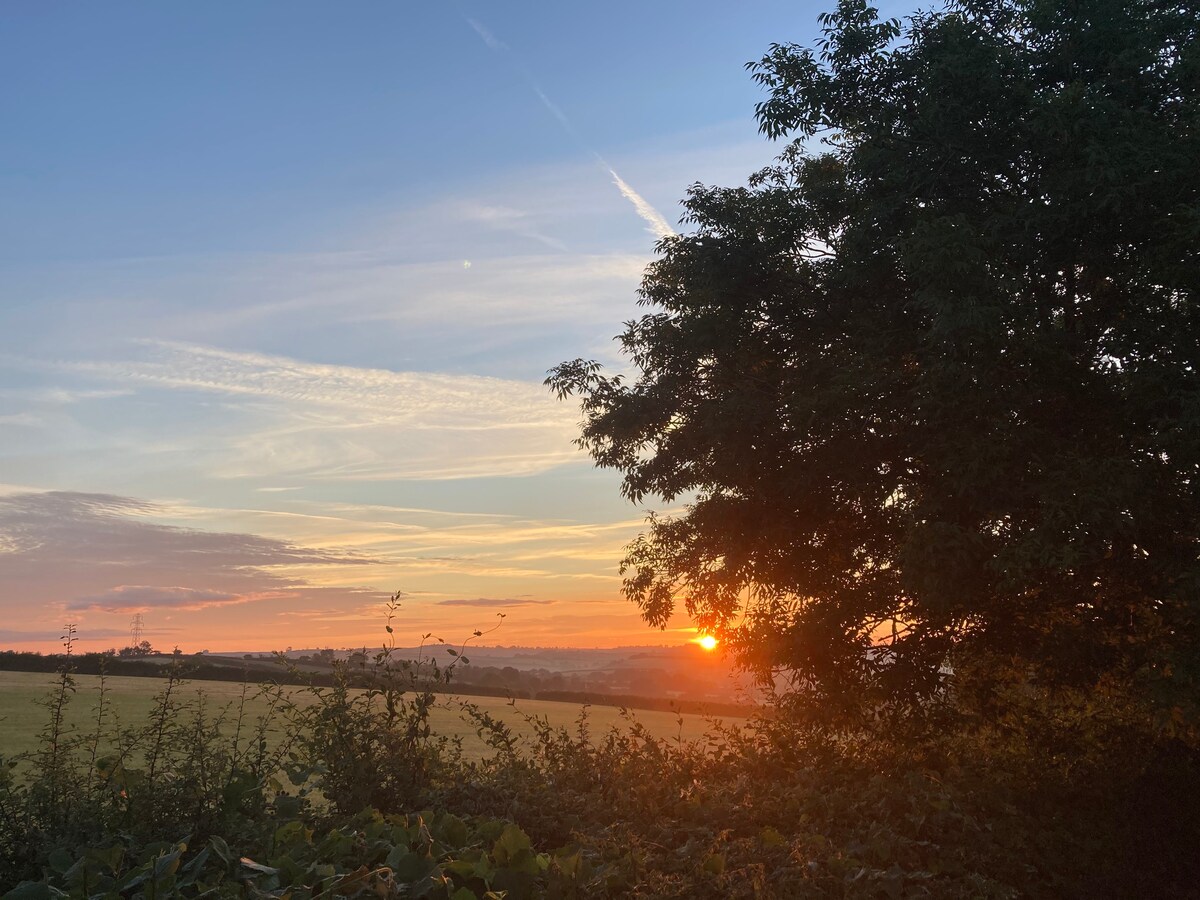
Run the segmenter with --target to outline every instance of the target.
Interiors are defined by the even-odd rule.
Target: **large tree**
[[[652,520],[624,561],[625,590],[651,624],[663,626],[680,600],[699,627],[724,635],[744,662],[764,672],[791,672],[796,687],[831,708],[913,699],[934,692],[956,662],[1005,659],[1048,683],[1085,683],[1116,674],[1180,698],[1195,697],[1200,639],[1200,308],[1200,7],[1189,0],[968,0],[900,22],[882,20],[860,0],[842,0],[816,48],[777,44],[751,69],[768,96],[756,109],[762,132],[788,141],[776,164],[736,188],[693,186],[684,204],[690,233],[662,241],[639,291],[648,311],[618,337],[637,374],[626,381],[580,359],[556,367],[547,383],[583,401],[582,444],[600,465],[621,471],[627,497],[689,501],[685,515]]]

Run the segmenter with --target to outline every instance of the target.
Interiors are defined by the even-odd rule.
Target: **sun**
[[[711,651],[715,649],[718,644],[718,639],[711,635],[706,634],[701,636],[694,641],[706,651]]]

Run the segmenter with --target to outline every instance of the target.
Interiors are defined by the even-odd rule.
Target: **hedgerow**
[[[1200,833],[1187,804],[1200,787],[1195,736],[1152,717],[1121,691],[1089,697],[1021,688],[1004,716],[981,715],[958,697],[923,722],[878,721],[837,728],[776,712],[734,727],[714,721],[701,741],[656,738],[629,713],[624,727],[593,734],[586,707],[569,729],[528,714],[519,728],[444,692],[462,653],[443,666],[394,660],[386,647],[363,672],[340,666],[333,687],[313,686],[301,696],[268,686],[247,686],[240,701],[221,709],[182,687],[180,668],[169,669],[151,714],[141,722],[118,722],[102,684],[93,700],[93,727],[77,733],[63,725],[66,705],[81,702],[72,674],[64,668],[44,702],[48,719],[37,751],[0,766],[0,882],[7,898],[332,897],[1019,897],[1192,896],[1188,864]],[[469,759],[459,742],[434,733],[428,718],[435,705],[451,705],[478,729],[488,751]],[[252,691],[267,692],[267,713],[251,718],[245,711]]]

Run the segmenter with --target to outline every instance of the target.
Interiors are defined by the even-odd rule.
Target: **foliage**
[[[269,780],[280,766],[288,745],[286,739],[270,749],[266,735],[272,726],[272,711],[252,720],[244,711],[252,688],[245,686],[237,707],[211,710],[202,695],[184,700],[177,666],[168,669],[153,707],[144,722],[121,723],[114,714],[103,678],[97,691],[90,730],[84,731],[66,724],[65,709],[73,700],[74,680],[68,668],[60,672],[54,690],[43,703],[49,712],[37,752],[0,763],[0,884],[12,884],[34,867],[118,837],[130,848],[158,845],[166,835],[194,834],[205,840],[209,834],[240,836],[243,826],[266,813]],[[228,741],[219,734],[226,723],[233,725]]]
[[[368,661],[365,653],[356,656],[354,661],[333,661],[333,688],[314,686],[308,690],[310,703],[291,705],[291,724],[300,741],[290,773],[294,783],[320,791],[337,810],[350,814],[364,808],[417,809],[447,780],[462,758],[461,743],[434,733],[428,717],[439,700],[436,689],[446,686],[457,663],[467,660],[461,649],[447,648],[453,662],[441,667],[435,658],[412,660],[395,658],[392,623],[401,594],[394,595],[387,608],[388,643]]]
[[[814,49],[779,44],[750,69],[769,95],[756,109],[762,132],[791,139],[776,163],[739,188],[693,186],[684,205],[692,233],[662,241],[639,292],[649,311],[618,338],[638,373],[632,383],[579,359],[558,366],[547,381],[561,394],[582,397],[582,444],[600,465],[620,470],[628,498],[692,499],[685,515],[652,520],[624,559],[625,591],[652,625],[664,626],[679,600],[702,629],[719,632],[763,677],[787,673],[815,713],[930,710],[950,669],[984,673],[984,685],[1002,668],[1042,684],[1085,686],[1115,674],[1136,684],[1160,706],[1195,723],[1200,679],[1200,312],[1200,164],[1200,12],[1195,4],[1090,0],[963,0],[907,21],[883,21],[861,0],[845,0],[823,20],[824,40]]]
[[[172,843],[154,842],[133,849],[116,840],[76,855],[60,851],[49,856],[46,876],[39,882],[26,881],[3,896],[8,900],[44,898],[138,897],[290,898],[297,900],[338,897],[446,897],[455,899],[528,895],[530,885],[552,868],[549,856],[534,852],[527,836],[511,823],[481,819],[464,820],[447,813],[385,816],[369,808],[340,825],[316,825],[297,817],[262,818],[245,847],[254,847],[256,858],[238,854],[220,834],[198,843],[189,838]]]
[[[410,703],[392,717],[383,701],[326,720],[322,728],[347,728],[344,740],[308,740],[291,717],[300,705],[280,704],[278,724],[296,739],[260,766],[240,762],[230,791],[231,751],[224,741],[207,740],[180,710],[178,729],[155,713],[125,730],[142,738],[119,776],[111,763],[89,761],[94,734],[65,735],[77,754],[55,783],[39,764],[56,738],[49,729],[29,771],[0,766],[0,883],[12,898],[291,897],[510,897],[1014,897],[1187,896],[1193,877],[1188,868],[1200,829],[1188,802],[1200,788],[1200,762],[1179,743],[1163,743],[1118,693],[1056,705],[1030,695],[1019,714],[936,738],[887,743],[864,731],[839,734],[777,715],[738,729],[713,725],[702,742],[656,738],[630,716],[626,726],[594,734],[586,708],[573,727],[555,727],[533,715],[517,730],[466,704],[463,710],[487,737],[494,752],[482,761],[465,761],[448,742],[432,741],[410,762],[385,750],[428,721],[428,707]],[[359,759],[416,767],[431,778],[418,795],[380,792],[384,807],[352,808],[367,796],[330,798],[323,789],[342,790],[345,776],[324,777],[349,762],[322,751],[361,744],[360,727],[395,733]],[[155,790],[147,790],[150,754],[161,731]],[[180,686],[167,679],[160,708],[170,708]],[[241,758],[263,746],[254,727]]]
[[[154,650],[151,644],[148,640],[142,640],[135,645],[124,647],[119,650],[115,651],[115,655],[121,658],[131,658],[146,657],[154,654]]]

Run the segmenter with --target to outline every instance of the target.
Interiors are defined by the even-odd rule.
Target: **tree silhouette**
[[[553,368],[547,384],[582,401],[581,443],[601,466],[622,471],[625,495],[691,501],[681,517],[652,519],[624,560],[625,591],[652,625],[664,626],[679,600],[701,629],[718,633],[760,674],[788,673],[796,690],[830,711],[916,702],[939,691],[947,671],[1002,663],[1048,684],[1086,684],[1115,676],[1138,683],[1166,703],[1195,707],[1198,664],[1200,393],[1198,389],[1200,249],[1200,17],[1194,4],[1092,0],[965,0],[899,24],[857,0],[822,18],[825,38],[814,49],[779,44],[750,69],[768,94],[756,111],[762,132],[790,140],[776,162],[740,188],[692,186],[685,204],[689,234],[663,240],[639,290],[647,311],[618,338],[639,374],[630,383],[580,359]]]

